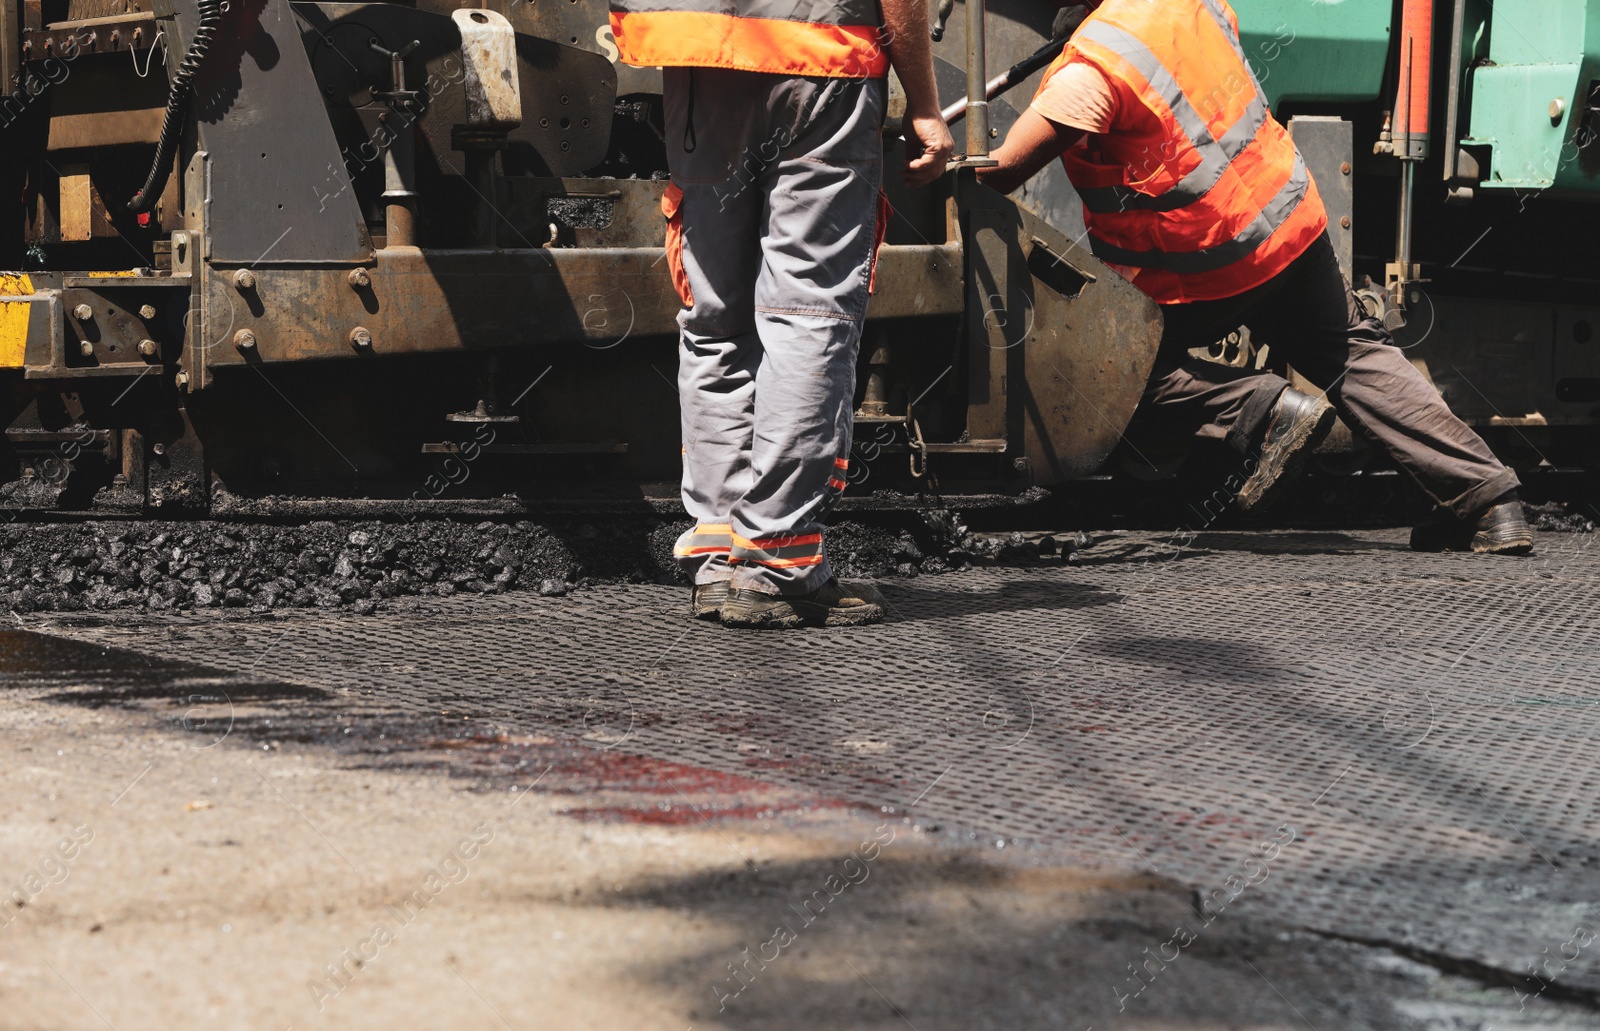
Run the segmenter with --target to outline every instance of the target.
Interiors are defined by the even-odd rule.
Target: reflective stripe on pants
[[[683,501],[698,525],[730,524],[734,542],[725,564],[701,554],[679,556],[680,565],[699,583],[731,578],[736,586],[783,594],[807,593],[833,576],[821,543],[822,517],[841,492],[833,484],[849,452],[856,359],[864,320],[879,214],[885,85],[882,80],[812,79],[718,69],[669,68],[664,70],[668,152],[674,185],[683,192],[677,207],[682,275],[693,303],[680,314],[679,388],[684,452]]]

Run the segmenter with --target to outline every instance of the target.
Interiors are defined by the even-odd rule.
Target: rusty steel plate
[[[686,590],[652,585],[605,586],[554,599],[524,595],[433,600],[370,618],[307,611],[254,618],[212,611],[183,617],[51,616],[50,632],[346,693],[353,706],[376,700],[587,740],[599,747],[751,777],[893,812],[936,838],[1037,853],[1045,860],[1157,871],[1194,887],[1197,902],[1405,950],[1407,954],[1523,975],[1537,962],[1567,991],[1600,992],[1596,946],[1563,962],[1577,927],[1600,927],[1600,687],[1600,553],[1593,535],[1541,535],[1535,559],[1411,554],[1400,531],[1203,534],[1181,551],[1156,535],[1103,535],[1074,562],[886,582],[893,622],[853,631],[739,632],[685,618]]]

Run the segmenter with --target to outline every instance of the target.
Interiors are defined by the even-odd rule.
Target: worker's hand
[[[1066,40],[1070,38],[1086,18],[1089,12],[1086,6],[1079,4],[1070,4],[1061,8],[1054,17],[1051,30],[1051,40]]]
[[[938,109],[934,108],[930,112],[914,114],[908,109],[903,121],[906,149],[906,160],[903,170],[903,180],[907,186],[915,187],[927,185],[941,176],[954,149],[954,142],[948,127]]]

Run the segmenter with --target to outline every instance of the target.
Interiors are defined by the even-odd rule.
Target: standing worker
[[[1257,467],[1239,493],[1246,508],[1287,478],[1331,420],[1325,401],[1292,390],[1283,379],[1190,358],[1187,349],[1210,344],[1243,324],[1319,388],[1351,426],[1377,443],[1440,505],[1444,513],[1414,530],[1412,548],[1527,554],[1534,543],[1516,494],[1518,479],[1458,417],[1354,298],[1326,233],[1327,217],[1315,184],[1287,132],[1273,117],[1241,46],[1236,16],[1225,0],[1089,0],[1090,13],[1046,72],[1036,97],[992,156],[999,164],[978,173],[985,184],[1009,193],[1058,156],[1082,199],[1092,251],[1164,307],[1165,331],[1140,411],[1180,418],[1230,439],[1242,451],[1255,451]]]
[[[863,0],[611,0],[611,27],[624,63],[662,67],[670,184],[663,199],[670,270],[682,303],[679,375],[684,465],[682,497],[697,525],[678,541],[674,554],[693,579],[692,615],[748,628],[867,624],[882,619],[885,604],[873,589],[840,585],[823,550],[822,517],[844,488],[851,442],[855,367],[876,257],[889,211],[881,190],[887,71],[892,64],[906,92],[907,185],[922,186],[941,176],[954,143],[938,109],[926,0],[880,0]]]

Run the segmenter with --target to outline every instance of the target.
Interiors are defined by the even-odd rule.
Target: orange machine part
[[[1399,86],[1393,119],[1393,131],[1397,153],[1404,157],[1425,157],[1430,115],[1434,10],[1434,0],[1404,0],[1400,38]]]

